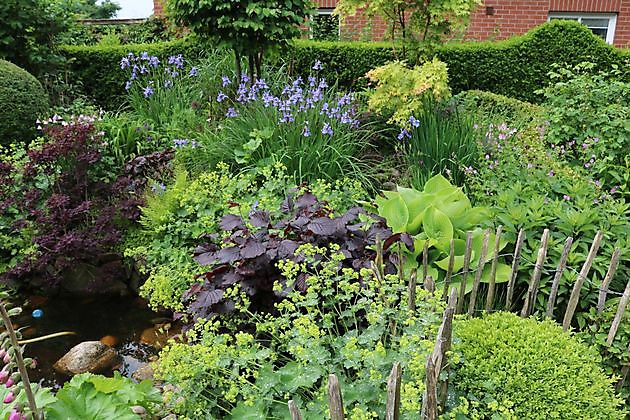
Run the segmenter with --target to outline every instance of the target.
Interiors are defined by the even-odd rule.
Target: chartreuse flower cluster
[[[388,275],[380,282],[371,270],[340,268],[344,257],[335,245],[323,248],[307,244],[297,249],[298,262],[284,260],[278,265],[289,285],[295,286],[282,301],[276,304],[273,313],[253,313],[245,293],[238,287],[231,288],[226,293],[237,309],[236,313],[207,320],[200,319],[188,335],[188,343],[173,343],[162,352],[157,374],[166,381],[179,384],[180,390],[169,396],[177,413],[191,418],[286,418],[288,413],[287,400],[293,399],[307,418],[326,418],[328,414],[326,391],[327,379],[330,373],[336,374],[342,386],[346,414],[353,419],[381,418],[384,414],[387,377],[394,362],[402,362],[401,418],[417,418],[420,411],[424,380],[424,365],[440,321],[441,302],[419,289],[416,298],[416,311],[407,310],[407,283],[397,275]],[[297,290],[302,281],[308,286],[304,293]]]

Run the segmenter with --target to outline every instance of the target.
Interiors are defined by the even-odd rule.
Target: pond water
[[[21,328],[23,340],[65,331],[75,333],[25,345],[25,356],[35,358],[38,363],[37,367],[29,371],[32,381],[56,388],[69,379],[53,370],[52,365],[75,345],[84,341],[101,341],[115,348],[122,357],[123,363],[118,369],[124,376],[129,376],[148,361],[150,357],[157,353],[156,340],[161,340],[155,329],[156,324],[164,323],[169,320],[150,310],[141,298],[95,298],[87,299],[49,298],[34,296],[29,298],[23,307],[23,313],[14,319],[15,326]],[[43,312],[42,316],[37,318],[33,317],[33,311],[37,309]]]

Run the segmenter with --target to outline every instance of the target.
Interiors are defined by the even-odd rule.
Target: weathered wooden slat
[[[428,355],[426,366],[426,386],[423,395],[423,399],[421,415],[421,420],[437,420],[438,414],[437,389],[437,378],[439,374],[433,361],[432,355]]]
[[[436,286],[432,276],[428,275],[425,279],[424,289],[428,292],[432,294],[436,291],[435,290]]]
[[[424,284],[426,282],[426,278],[428,274],[428,245],[429,245],[428,241],[425,241],[422,256],[422,280]]]
[[[618,381],[615,386],[615,390],[619,393],[624,385],[624,384],[627,379],[630,372],[630,364],[627,364],[622,368],[621,373],[621,377]],[[629,343],[628,350],[629,355],[630,353],[630,345]]]
[[[510,278],[508,282],[507,288],[506,305],[506,310],[508,311],[511,309],[515,283],[518,273],[522,248],[525,237],[525,233],[523,229],[521,229],[518,234],[517,240],[515,246],[511,272]]]
[[[553,318],[553,313],[557,296],[560,281],[565,270],[568,257],[571,247],[573,243],[573,237],[571,236],[566,239],[559,263],[556,270],[552,284],[546,310],[546,318]]]
[[[577,277],[570,297],[568,302],[563,321],[563,330],[566,331],[570,328],[571,322],[578,303],[582,286],[587,277],[602,240],[603,238],[603,232],[598,231],[592,243],[586,260],[580,272]]]
[[[609,285],[615,274],[618,267],[619,260],[621,252],[621,248],[615,248],[613,255],[612,255],[610,264],[606,274],[602,282],[600,289],[599,296],[598,294],[597,313],[598,315],[602,313],[604,309],[606,299]]]
[[[474,280],[468,307],[468,316],[472,316],[474,313],[476,301],[477,296],[483,271],[485,266],[489,240],[490,231],[486,229],[483,239],[481,252],[479,258],[476,274]]]
[[[413,269],[409,279],[408,286],[408,309],[411,311],[415,311],[416,305],[416,295],[417,279],[416,281],[417,274],[417,270]]]
[[[490,276],[490,280],[488,286],[488,290],[486,299],[486,303],[485,312],[491,312],[493,307],[496,283],[496,272],[498,264],[498,259],[500,246],[500,242],[502,234],[502,226],[499,226],[496,231],[494,250],[492,261]]]
[[[447,270],[445,277],[443,295],[444,299],[448,299],[447,298],[449,294],[449,289],[453,271],[454,267],[455,255],[454,243],[455,245],[454,239],[450,240],[449,254],[449,258]]]
[[[549,236],[550,232],[549,229],[544,229],[541,241],[541,245],[538,251],[536,262],[531,278],[524,304],[521,313],[521,317],[528,317],[531,313],[535,305],[542,269],[546,258]]]
[[[395,362],[393,366],[387,382],[387,387],[386,420],[399,420],[400,416],[400,392],[402,371],[400,362]]]
[[[335,374],[330,374],[328,381],[328,392],[329,408],[330,416],[331,420],[344,420],[344,416],[343,401],[340,386],[338,379]]]
[[[468,231],[467,234],[465,251],[462,271],[461,278],[461,283],[459,289],[459,297],[457,301],[456,313],[463,313],[464,298],[466,293],[466,285],[468,277],[468,273],[469,269],[472,250],[472,232]]]
[[[290,413],[291,419],[292,420],[302,420],[302,417],[301,413],[299,409],[293,400],[289,400],[288,403],[288,407]]]
[[[611,345],[614,339],[618,329],[620,325],[625,314],[626,307],[630,298],[630,279],[627,284],[618,306],[617,311],[610,328],[606,341],[607,345]]]

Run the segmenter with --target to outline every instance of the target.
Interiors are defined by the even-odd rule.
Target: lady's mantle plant
[[[393,363],[399,361],[402,365],[401,410],[402,418],[417,418],[422,398],[426,357],[433,347],[432,340],[439,324],[441,303],[419,289],[414,311],[407,310],[407,282],[395,275],[381,275],[369,269],[354,269],[345,265],[347,250],[332,242],[328,247],[306,244],[297,247],[291,259],[280,259],[277,265],[280,275],[271,285],[275,292],[285,296],[284,300],[273,305],[273,313],[262,313],[255,309],[242,282],[227,287],[223,297],[233,301],[234,313],[200,321],[188,334],[188,343],[174,343],[162,352],[157,373],[168,382],[177,383],[181,388],[180,392],[171,395],[177,411],[193,418],[201,416],[208,418],[283,418],[288,416],[287,400],[293,399],[307,418],[326,418],[328,414],[326,383],[329,373],[335,373],[339,378],[343,392],[345,409],[350,418],[380,418],[385,412],[386,382]]]

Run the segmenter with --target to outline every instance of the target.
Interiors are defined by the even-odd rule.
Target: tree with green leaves
[[[95,19],[109,19],[114,18],[121,7],[116,1],[108,0],[104,0],[98,3],[97,0],[74,0],[71,5],[73,12],[82,18]]]
[[[241,75],[241,59],[246,56],[249,61],[249,72],[252,77],[260,76],[262,59],[266,50],[300,34],[299,27],[310,13],[313,3],[309,0],[168,0],[167,4],[169,16],[173,18],[176,23],[186,26],[194,33],[203,37],[209,37],[233,49],[236,59],[237,75]]]
[[[442,41],[444,37],[453,34],[459,29],[464,28],[472,12],[481,4],[483,0],[339,0],[335,12],[343,19],[363,12],[368,18],[381,17],[388,25],[392,39],[401,39],[403,44],[411,42],[419,42],[426,46],[434,45]]]
[[[71,14],[61,1],[33,0],[1,0],[0,5],[0,52],[0,57],[26,69],[36,75],[49,71],[52,65],[60,63],[63,59],[56,54],[52,48],[57,35],[65,31],[70,27],[72,20]]]

